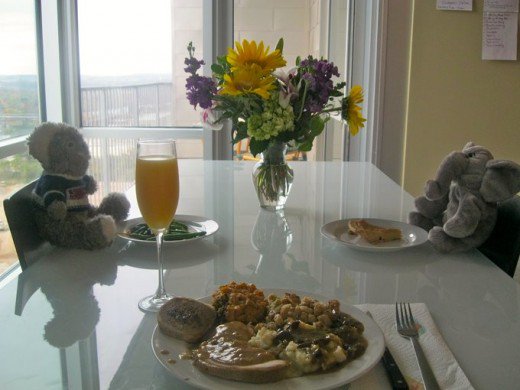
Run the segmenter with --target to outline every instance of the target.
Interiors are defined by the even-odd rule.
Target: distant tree
[[[33,158],[26,152],[22,154],[19,154],[0,160],[0,180],[6,184],[27,183],[37,178],[41,173],[42,169],[38,161]]]
[[[35,126],[39,120],[39,114],[37,84],[32,85],[22,84],[14,88],[7,88],[0,85],[0,135],[2,138],[18,136],[29,133]]]

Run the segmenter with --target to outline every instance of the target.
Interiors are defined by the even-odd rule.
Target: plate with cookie
[[[366,218],[362,219],[350,219],[333,221],[322,226],[321,231],[322,235],[332,240],[343,244],[355,249],[367,251],[395,251],[417,246],[426,242],[428,238],[428,232],[417,226],[411,225],[403,222],[381,219]]]

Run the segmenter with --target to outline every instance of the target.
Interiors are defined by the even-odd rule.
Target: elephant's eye
[[[74,143],[72,142],[68,142],[67,147],[69,148],[73,148],[74,147]]]
[[[470,157],[475,157],[476,154],[474,153],[470,153],[469,152],[468,157],[472,158]]]

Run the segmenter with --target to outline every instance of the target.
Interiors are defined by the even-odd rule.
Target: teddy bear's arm
[[[89,175],[85,175],[83,179],[85,183],[86,192],[90,195],[95,193],[97,190],[97,183],[95,179],[91,176]]]
[[[64,194],[60,191],[56,190],[51,190],[46,192],[43,196],[43,203],[45,208],[48,208],[52,203],[56,201],[65,203],[66,199]]]
[[[55,200],[57,201],[52,202],[47,208],[47,213],[53,218],[57,220],[62,220],[66,217],[67,213],[67,207],[65,202],[59,201]]]
[[[52,190],[46,192],[43,197],[43,203],[45,208],[50,216],[55,219],[60,220],[64,219],[66,215],[67,211],[67,207],[65,201],[65,195],[60,191],[56,191]]]

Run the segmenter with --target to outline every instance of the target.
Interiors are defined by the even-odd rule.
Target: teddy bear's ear
[[[32,156],[40,162],[44,168],[49,164],[48,148],[50,141],[57,131],[61,128],[59,124],[51,122],[44,122],[39,127],[38,125],[28,139],[28,146],[30,155]]]
[[[500,202],[508,199],[520,191],[520,165],[512,161],[506,160],[489,160],[486,165],[486,170],[483,177],[480,192],[486,202]]]

